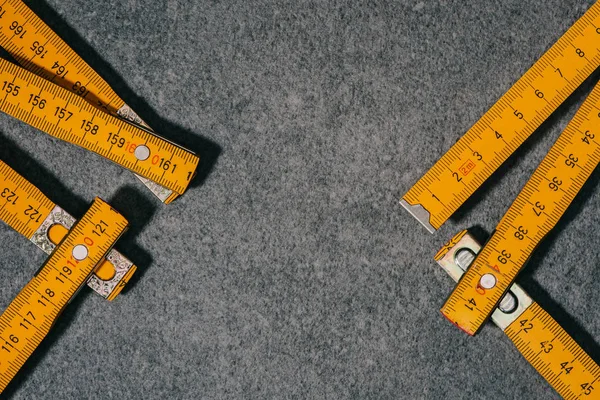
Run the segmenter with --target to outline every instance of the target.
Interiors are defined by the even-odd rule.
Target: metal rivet
[[[462,248],[457,251],[456,252],[454,257],[456,265],[458,265],[461,270],[466,271],[475,258],[476,256],[474,252],[469,248]]]
[[[491,289],[496,286],[497,281],[496,277],[493,274],[489,273],[483,275],[480,280],[480,286],[485,289]]]
[[[513,293],[509,291],[505,295],[502,299],[498,307],[502,312],[506,314],[510,314],[514,312],[516,309],[518,305],[518,301],[516,297]]]
[[[138,145],[140,146],[137,146],[134,152],[135,155],[138,160],[143,161],[147,160],[150,156],[150,150],[147,146],[143,145]]]
[[[88,256],[88,248],[84,245],[79,244],[81,245],[76,245],[73,249],[72,254],[75,259],[79,261],[81,261],[87,258]]]

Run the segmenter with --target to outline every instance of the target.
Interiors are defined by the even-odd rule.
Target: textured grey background
[[[110,304],[85,289],[6,392],[12,399],[158,399],[233,398],[546,399],[558,397],[499,330],[488,324],[476,338],[469,338],[446,322],[438,312],[453,284],[432,260],[437,249],[458,230],[476,225],[489,234],[591,87],[588,81],[465,207],[435,235],[430,235],[398,205],[398,199],[591,4],[590,0],[504,1],[228,1],[48,0],[27,3],[93,65],[157,131],[217,161],[207,175],[174,204],[164,207],[127,172],[97,156],[55,140],[7,116],[0,115],[0,157],[39,186],[51,198],[79,217],[96,194],[108,200],[130,220],[133,228],[117,247],[140,266],[141,273],[126,293]],[[595,359],[600,361],[600,273],[598,269],[598,176],[597,172],[565,219],[537,252],[519,282],[568,329]],[[5,307],[45,259],[32,244],[1,225],[0,306]]]

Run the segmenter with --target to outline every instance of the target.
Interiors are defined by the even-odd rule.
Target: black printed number
[[[595,134],[592,133],[588,130],[584,132],[584,137],[582,138],[582,142],[589,144],[590,144],[590,140],[592,140],[595,138]]]
[[[17,204],[18,197],[16,193],[8,188],[4,188],[0,194],[0,197],[6,199],[7,203],[9,203],[15,205]]]
[[[523,226],[519,226],[517,230],[514,234],[515,237],[520,240],[523,240],[525,236],[528,232],[528,230],[524,229]]]
[[[571,365],[569,368],[569,362],[564,362],[560,364],[561,366],[561,370],[564,370],[565,372],[565,374],[569,374],[572,370],[573,368]]]
[[[106,227],[108,227],[108,224],[102,220],[100,220],[100,223],[95,224],[95,229],[91,231],[99,237],[106,232]]]
[[[88,93],[89,93],[87,89],[80,81],[76,81],[74,85],[72,86],[72,90],[79,95],[84,98],[86,97]]]
[[[30,48],[31,52],[32,51],[38,56],[43,59],[47,53],[44,46],[39,43],[41,42],[36,41],[35,40]]]
[[[29,205],[25,211],[24,209],[24,214],[28,216],[31,220],[33,220],[37,222],[40,222],[40,219],[42,215],[40,212],[30,205]]]
[[[13,94],[11,95],[16,96],[19,94],[20,86],[16,85],[15,86],[12,82],[4,81],[3,84],[2,90],[9,94]]]
[[[534,325],[526,319],[524,320],[519,321],[521,327],[522,327],[524,332],[528,334],[529,330],[533,329]]]
[[[545,206],[539,202],[536,202],[534,207],[532,208],[534,212],[537,216],[541,216],[542,212],[545,208]]]
[[[22,39],[25,35],[27,31],[25,30],[23,26],[18,23],[18,21],[13,21],[10,26],[9,29],[14,32],[12,33]]]
[[[30,94],[29,98],[28,103],[35,107],[37,107],[40,109],[44,109],[46,104],[46,100],[37,95]]]
[[[511,254],[506,251],[507,250],[502,250],[501,255],[498,256],[498,261],[503,264],[506,264],[511,257]]]
[[[591,394],[594,389],[594,388],[591,384],[587,383],[585,383],[580,385],[583,391],[583,394],[587,396]]]
[[[549,183],[549,188],[552,190],[556,192],[562,184],[562,181],[560,180],[556,177],[554,177],[552,181],[552,182]]]
[[[82,129],[84,129],[85,132],[88,132],[92,134],[92,135],[96,135],[98,133],[99,127],[99,126],[94,124],[90,121],[86,120],[82,120],[81,130]]]
[[[551,352],[553,348],[553,344],[551,342],[545,341],[544,342],[540,342],[541,347],[545,353],[549,353]]]
[[[56,110],[54,115],[58,117],[59,119],[63,119],[66,121],[70,119],[72,117],[73,113],[65,109],[60,107],[56,107]]]
[[[572,154],[569,154],[568,158],[565,160],[565,164],[570,167],[573,168],[576,166],[578,161],[578,157],[576,157]]]
[[[68,71],[64,65],[60,65],[58,62],[54,62],[51,68],[53,71],[54,69],[55,74],[60,77],[65,78],[68,73]]]
[[[467,302],[470,304],[465,304],[465,307],[472,311],[473,311],[476,304],[475,300],[472,298]]]

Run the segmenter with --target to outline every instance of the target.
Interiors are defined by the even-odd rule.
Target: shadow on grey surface
[[[584,100],[591,91],[600,78],[600,68],[589,76],[562,105],[545,121],[541,125],[490,177],[486,180],[450,218],[453,222],[460,223],[465,217],[470,210],[480,203],[483,198],[487,197],[491,189],[505,176],[513,171],[519,160],[528,157],[535,146],[548,132],[557,121],[565,112]]]
[[[486,244],[489,239],[491,235],[489,235],[487,231],[481,226],[477,225],[472,227],[468,228],[468,232],[483,246]]]
[[[7,138],[4,134],[0,133],[0,159],[34,185],[40,190],[52,201],[74,216],[79,217],[83,215],[89,207],[87,201],[77,196],[68,190],[51,172],[41,165],[25,152],[12,140]]]
[[[142,194],[138,189],[131,186],[125,186],[119,190],[109,202],[116,210],[126,217],[130,225],[128,231],[121,237],[117,243],[116,248],[137,266],[137,270],[123,290],[121,295],[126,294],[130,291],[146,272],[152,263],[152,257],[147,251],[136,245],[135,240],[140,234],[151,220],[157,208],[149,197],[152,194],[145,192]]]
[[[110,65],[104,61],[94,49],[72,28],[62,18],[56,11],[43,1],[28,2],[28,6],[47,24],[86,62],[92,67],[139,116],[161,136],[192,151],[200,157],[200,163],[195,177],[190,184],[190,188],[201,186],[209,175],[222,151],[221,146],[214,142],[195,133],[162,118],[141,98],[136,95]]]

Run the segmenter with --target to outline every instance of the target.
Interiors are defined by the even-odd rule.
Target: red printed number
[[[466,161],[459,169],[463,176],[467,176],[475,167],[476,165],[474,162],[469,159],[469,160]]]

